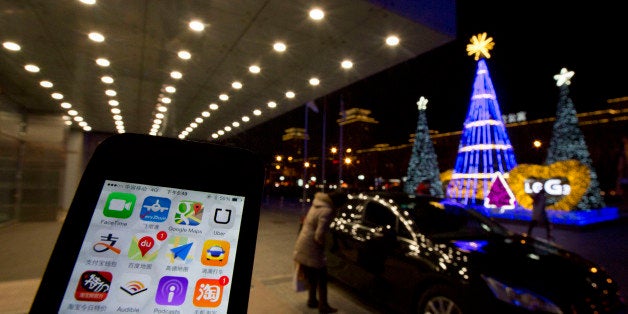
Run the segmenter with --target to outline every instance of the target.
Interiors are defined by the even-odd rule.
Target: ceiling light
[[[232,88],[236,89],[240,89],[244,86],[243,85],[242,83],[238,81],[235,81],[231,84]]]
[[[100,78],[103,83],[109,84],[111,84],[115,81],[114,80],[112,77],[108,76],[104,76]]]
[[[36,73],[40,71],[40,68],[37,66],[33,64],[28,64],[24,66],[24,68],[25,70],[33,73]]]
[[[157,109],[159,112],[167,112],[167,107],[165,106],[158,106]]]
[[[209,117],[210,115],[211,114],[207,111],[204,111],[200,114],[204,117]]]
[[[174,93],[176,92],[176,88],[172,86],[166,86],[165,89],[166,92],[170,93]]]
[[[69,109],[73,107],[72,106],[70,103],[66,102],[62,102],[60,105],[61,107],[65,109]]]
[[[162,113],[158,113],[154,116],[159,119],[162,119],[166,116]]]
[[[117,126],[123,126],[124,124],[124,122],[120,120],[116,121],[114,121],[114,124]]]
[[[193,130],[193,128],[191,127],[186,127],[185,131],[186,130],[188,132],[192,132]]]
[[[59,100],[64,98],[63,94],[56,92],[54,93],[52,93],[51,96],[54,100],[55,99]]]
[[[122,111],[118,108],[112,108],[111,111],[112,114],[120,114],[121,112]]]
[[[171,103],[171,99],[168,97],[162,97],[161,100],[161,102],[165,104],[169,104]]]
[[[393,35],[386,38],[386,44],[390,46],[395,46],[399,44],[400,40],[397,36],[396,36]]]
[[[104,58],[99,58],[95,60],[96,64],[103,67],[108,67],[110,65],[110,61]]]
[[[219,99],[223,101],[227,101],[229,98],[230,97],[226,94],[220,94],[219,97]]]
[[[162,124],[162,120],[160,119],[154,119],[153,122],[155,124],[160,125]]]
[[[117,95],[117,92],[115,90],[109,89],[105,91],[105,93],[107,96],[111,96],[112,97]]]
[[[191,57],[191,56],[190,52],[183,50],[182,50],[178,52],[178,57],[185,60],[189,60]]]
[[[209,109],[213,110],[217,110],[219,107],[217,104],[213,103],[212,102],[209,106]]]
[[[253,114],[257,116],[261,115],[262,111],[258,109],[254,109],[256,110],[253,110]]]
[[[53,83],[49,81],[43,80],[45,81],[40,81],[40,85],[45,88],[49,88],[53,87]]]
[[[120,115],[114,115],[113,118],[114,120],[118,121],[122,120],[122,116]]]
[[[182,74],[181,72],[177,71],[172,71],[170,74],[171,77],[175,79],[181,79],[183,75]]]
[[[268,107],[271,108],[275,108],[277,105],[277,103],[273,101],[271,101],[267,103]]]
[[[203,119],[199,117],[198,116],[195,120],[196,123],[202,123],[203,121]]]
[[[214,133],[210,136],[215,139],[216,138],[218,138],[218,134]]]
[[[193,122],[191,124],[190,122],[190,127],[194,128],[198,127],[198,124]]]
[[[78,0],[81,2],[85,4],[92,5],[94,5],[96,2],[96,0]]]
[[[84,127],[85,127],[89,124],[86,123],[88,122],[83,121],[79,122],[79,126]]]
[[[69,110],[67,113],[69,114],[67,115],[74,116],[78,115],[78,112],[75,110]]]
[[[73,119],[74,121],[79,122],[83,121],[83,117],[79,116],[75,116]]]
[[[65,122],[66,121],[71,119],[69,116],[63,115],[62,118]]]
[[[67,120],[63,122],[65,123],[64,124],[68,126],[72,125],[72,121],[71,120]]]
[[[349,69],[353,67],[353,62],[349,60],[343,60],[341,63],[341,67],[345,69]]]
[[[222,130],[220,130],[216,132],[220,135],[224,135],[226,133]]]
[[[8,41],[3,43],[3,47],[8,50],[13,51],[19,51],[21,50],[21,46],[18,44],[14,42],[10,42]]]
[[[310,10],[309,15],[313,20],[319,20],[323,19],[325,14],[324,13],[321,9],[317,8],[313,8],[315,9]]]
[[[85,126],[84,128],[83,126],[83,130],[87,132],[91,131],[93,129],[89,126]]]
[[[224,130],[228,132],[231,131],[231,127],[229,126],[225,126]]]
[[[231,124],[235,127],[239,127],[240,125],[240,123],[236,121],[235,121]]]
[[[205,26],[201,21],[195,20],[193,20],[189,22],[189,28],[195,31],[197,31],[199,32],[204,30]]]
[[[185,136],[189,135],[189,132],[185,131],[182,131],[181,134]]]
[[[88,34],[89,39],[96,42],[103,42],[105,39],[105,37],[101,34],[97,32],[92,32]]]
[[[289,98],[293,98],[295,97],[295,93],[292,91],[287,91],[285,94],[286,97]]]
[[[314,77],[309,79],[309,84],[313,86],[316,86],[320,84],[320,80],[318,78]]]
[[[249,71],[252,73],[256,74],[261,72],[261,68],[259,66],[255,65],[251,65],[249,68]]]
[[[110,100],[109,99],[108,103],[110,106],[114,106],[114,107],[119,105],[119,102],[116,100],[112,100],[114,99]]]
[[[273,46],[274,50],[278,52],[284,52],[286,49],[286,45],[282,42],[275,42]]]
[[[251,120],[250,119],[248,116],[244,116],[241,118],[243,122],[247,122]]]

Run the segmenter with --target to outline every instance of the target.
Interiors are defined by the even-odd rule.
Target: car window
[[[377,202],[370,201],[365,205],[364,212],[364,217],[363,221],[365,225],[375,227],[382,227],[389,226],[392,228],[396,228],[396,215],[390,211],[390,209]]]
[[[437,237],[445,237],[454,236],[458,237],[465,236],[479,236],[488,233],[490,230],[484,226],[480,221],[463,209],[458,207],[442,206],[438,206],[432,205],[417,208],[415,212],[415,220],[418,231],[427,235]]]

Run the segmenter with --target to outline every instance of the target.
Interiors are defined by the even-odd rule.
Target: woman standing
[[[303,224],[296,241],[294,253],[294,260],[301,265],[309,285],[307,306],[311,308],[318,308],[320,313],[334,313],[338,310],[328,305],[327,294],[327,271],[325,253],[324,254],[326,234],[329,230],[329,226],[336,209],[346,201],[347,197],[343,192],[333,192],[329,194],[318,192],[315,195],[311,205],[304,219]],[[318,300],[316,293],[318,290]]]

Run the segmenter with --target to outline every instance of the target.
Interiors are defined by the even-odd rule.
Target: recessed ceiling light
[[[18,44],[14,42],[13,42],[8,41],[3,43],[3,47],[8,50],[13,51],[19,51],[21,50],[21,46]]]
[[[183,50],[182,50],[178,52],[178,57],[185,60],[189,60],[191,57],[191,56],[190,52]]]
[[[204,117],[209,117],[210,115],[211,114],[207,111],[204,111],[200,114]]]
[[[190,122],[190,127],[195,128],[199,127],[198,126],[198,124],[194,122],[192,122],[191,124]]]
[[[110,110],[112,114],[120,114],[121,112],[122,111],[118,108],[113,108]]]
[[[243,122],[247,122],[251,120],[250,119],[248,116],[244,116],[241,118]]]
[[[268,107],[271,108],[275,108],[277,105],[277,103],[273,101],[269,101],[267,104]]]
[[[390,46],[395,46],[399,44],[400,40],[397,36],[392,35],[386,38],[386,44]]]
[[[157,109],[159,112],[167,112],[167,110],[168,110],[166,106],[158,106]]]
[[[92,32],[88,34],[88,38],[93,41],[98,42],[103,42],[105,39],[105,37],[101,34],[97,32]]]
[[[285,51],[287,47],[286,46],[283,42],[277,42],[273,44],[273,49],[278,52],[283,52]]]
[[[64,98],[63,94],[56,92],[54,93],[52,93],[51,96],[54,100],[55,99],[59,100]]]
[[[195,31],[197,31],[199,32],[204,30],[205,26],[201,21],[197,20],[193,20],[189,22],[189,28]]]
[[[238,81],[235,81],[231,84],[232,88],[236,89],[240,89],[244,86],[243,85],[242,83]]]
[[[350,60],[343,60],[341,63],[341,67],[345,69],[349,69],[353,67],[353,62]]]
[[[110,65],[110,61],[104,58],[99,58],[95,60],[96,64],[103,67],[108,67]]]
[[[165,89],[166,92],[170,93],[174,93],[176,92],[176,88],[172,86],[166,86]]]
[[[114,107],[119,105],[119,102],[116,100],[112,100],[114,99],[108,101],[108,103],[109,105]]]
[[[162,119],[166,116],[162,113],[158,113],[154,116],[159,119]]]
[[[93,129],[89,126],[85,126],[84,128],[83,126],[83,130],[87,132],[91,131]],[[123,133],[125,132],[120,132]]]
[[[165,104],[169,104],[171,103],[171,99],[168,97],[162,97],[161,100],[161,102]]]
[[[62,102],[60,105],[61,107],[65,109],[69,109],[73,107],[72,106],[69,102]]]
[[[88,122],[83,121],[79,122],[79,126],[84,127],[85,127],[89,124],[86,123]]]
[[[118,121],[122,120],[122,116],[120,115],[114,115],[113,118],[114,120]]]
[[[83,117],[79,116],[76,116],[72,119],[76,122],[80,122],[84,120]]]
[[[240,125],[240,123],[236,121],[235,121],[232,123],[233,127],[239,127]]]
[[[217,104],[213,103],[212,102],[209,106],[209,109],[213,110],[217,110],[219,107]]]
[[[186,130],[188,132],[192,132],[194,129],[191,127],[186,127],[185,131]]]
[[[287,91],[285,94],[286,97],[289,98],[294,98],[296,96],[294,92],[292,91]]]
[[[33,64],[28,64],[24,66],[24,69],[29,72],[36,73],[40,71],[40,68],[37,66]]]
[[[198,116],[195,120],[196,123],[202,123],[203,121],[203,119],[199,117]]]
[[[170,74],[171,77],[175,79],[181,79],[183,75],[182,74],[181,72],[177,71],[172,71]]]
[[[85,4],[92,5],[94,5],[96,2],[96,0],[78,0],[81,2]]]
[[[100,78],[103,83],[109,84],[111,84],[115,81],[114,80],[112,77],[108,76],[104,76]]]
[[[74,116],[78,115],[78,112],[75,110],[69,110],[67,113],[69,114],[67,115]]]
[[[219,99],[223,101],[227,101],[229,98],[230,97],[226,94],[220,94],[219,97]]]
[[[153,122],[155,124],[160,125],[162,124],[162,120],[160,119],[154,119]]]
[[[72,121],[71,120],[67,120],[63,122],[65,123],[64,124],[68,126],[72,125]]]
[[[262,114],[262,111],[258,109],[254,109],[253,112],[254,115],[258,116]]]
[[[215,139],[216,138],[218,138],[218,134],[214,133],[210,136]]]
[[[261,72],[261,68],[259,66],[255,65],[251,65],[249,68],[249,71],[252,73],[256,74]]]
[[[224,130],[228,132],[231,131],[231,127],[230,126],[226,126],[225,125]]]
[[[325,15],[323,11],[319,8],[315,8],[311,10],[310,9],[309,16],[314,20],[319,20],[323,19]]]
[[[316,86],[320,84],[320,80],[318,78],[314,77],[313,77],[309,79],[309,84],[313,86]]]
[[[105,94],[108,96],[112,97],[117,95],[117,92],[115,90],[109,89],[105,91]]]
[[[224,135],[226,133],[222,130],[220,130],[216,132],[220,135]]]
[[[43,80],[44,81],[40,81],[40,86],[44,87],[45,88],[51,88],[53,87],[53,83],[49,81]]]

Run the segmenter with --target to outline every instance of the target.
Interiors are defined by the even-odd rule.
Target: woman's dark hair
[[[329,192],[328,195],[332,201],[334,208],[337,208],[343,205],[347,200],[347,193],[341,190],[336,190]]]

